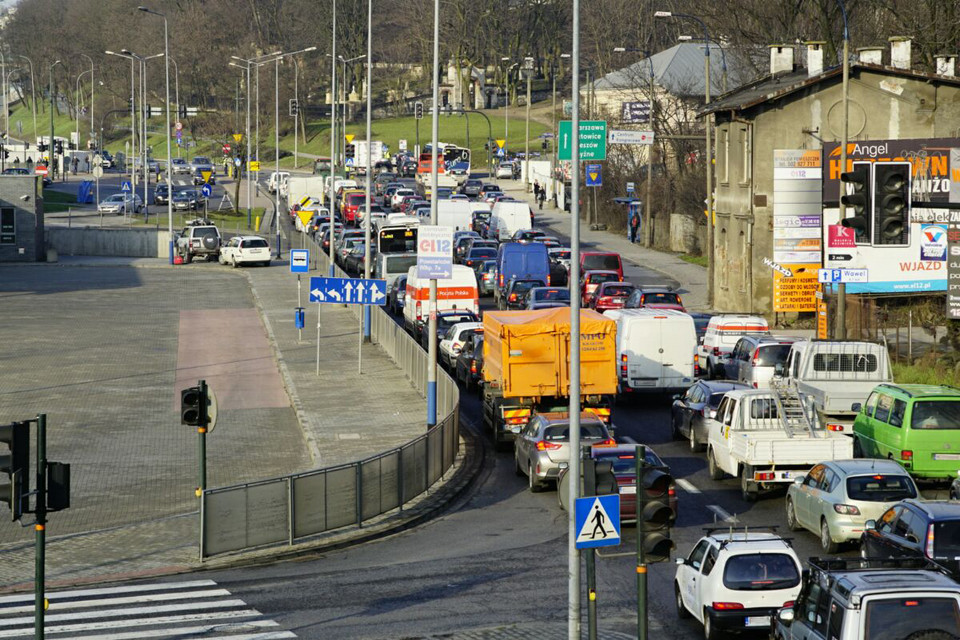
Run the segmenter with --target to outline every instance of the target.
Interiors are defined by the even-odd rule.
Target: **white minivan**
[[[470,311],[479,317],[480,313],[476,275],[472,268],[461,265],[453,265],[451,279],[437,280],[437,301],[436,311],[455,310],[453,309]],[[429,318],[429,279],[418,277],[418,266],[410,266],[407,274],[406,295],[403,311],[404,315],[404,328],[419,337],[422,324]]]
[[[686,390],[695,380],[695,353],[697,345],[697,335],[693,319],[690,315],[676,310],[639,308],[607,311],[603,314],[617,323],[617,350],[618,386],[620,394],[645,391],[662,392]]]
[[[531,209],[526,202],[508,201],[494,203],[488,229],[488,238],[502,242],[509,241],[517,230],[531,229]]]

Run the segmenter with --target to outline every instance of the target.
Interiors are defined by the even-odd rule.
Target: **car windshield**
[[[618,285],[609,285],[603,288],[602,293],[606,296],[628,296],[634,288],[632,285],[626,284],[622,285],[616,284]]]
[[[598,255],[588,255],[584,256],[582,266],[584,270],[620,270],[620,261],[619,256],[610,254],[600,254]]]
[[[125,196],[121,194],[116,194],[111,196],[105,201],[110,202],[123,202],[125,198]]]
[[[519,295],[525,293],[531,289],[531,288],[543,286],[545,284],[539,281],[517,281],[514,285],[512,292]]]
[[[570,301],[570,294],[568,290],[564,289],[543,289],[535,292],[534,297],[535,301]]]
[[[550,257],[552,257],[558,260],[569,260],[571,256],[571,251],[566,249],[558,251],[550,251],[549,253]]]
[[[681,304],[678,295],[674,293],[657,292],[653,293],[645,293],[643,296],[643,305],[660,304],[664,304],[677,305]]]
[[[196,164],[210,164],[210,160],[208,158],[204,157],[197,157],[193,158],[193,163]]]
[[[598,284],[606,282],[614,282],[619,281],[618,275],[614,273],[600,273],[596,274],[592,274],[589,276],[591,284]]]
[[[569,424],[562,425],[552,425],[547,427],[544,431],[543,440],[550,442],[568,442],[569,436]],[[581,423],[580,429],[581,439],[588,439],[601,440],[607,437],[605,429],[601,424],[588,424]]]
[[[450,315],[437,316],[437,324],[438,330],[442,329],[446,330],[456,324],[463,322],[472,322],[477,319],[471,314],[450,314]]]
[[[785,363],[791,348],[791,344],[778,344],[761,346],[757,355],[757,361],[756,366],[762,366],[771,367],[777,364]]]
[[[911,424],[912,429],[939,430],[953,430],[960,429],[960,400],[945,400],[943,401],[918,401],[913,404]]]
[[[901,640],[906,638],[960,637],[960,612],[956,597],[899,597],[876,599],[870,599],[865,608],[863,640]],[[937,630],[948,635],[939,635]]]
[[[386,273],[406,273],[410,267],[416,265],[417,261],[417,255],[403,255],[401,256],[390,256],[386,258]]]
[[[725,565],[723,579],[724,586],[732,590],[764,590],[785,589],[793,587],[800,583],[800,575],[796,564],[791,556],[784,553],[752,553],[731,556]]]
[[[847,495],[852,501],[889,502],[916,497],[916,490],[912,481],[906,475],[890,475],[877,474],[873,475],[849,477],[846,482]]]
[[[723,397],[726,395],[727,391],[722,391],[724,392],[712,393],[710,396],[709,402],[709,406],[715,409],[718,407]]]

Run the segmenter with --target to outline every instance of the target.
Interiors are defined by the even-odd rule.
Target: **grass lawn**
[[[43,189],[44,211],[48,213],[55,213],[67,211],[72,208],[77,206],[76,194],[71,193],[67,193],[50,189]]]
[[[960,372],[949,366],[930,357],[926,357],[919,360],[914,365],[892,362],[893,379],[898,383],[907,384],[949,385],[960,388]]]
[[[256,234],[256,229],[247,228],[247,220],[246,209],[242,209],[238,212],[226,211],[221,212],[213,211],[208,212],[207,218],[215,222],[222,231],[231,231],[235,233]],[[148,222],[144,223],[142,216],[136,216],[135,226],[142,227],[157,227],[164,228],[168,225],[167,209],[151,205]],[[203,211],[175,212],[173,214],[173,227],[175,231],[179,231],[185,226],[186,222],[203,216]],[[257,218],[263,218],[265,207],[253,207],[251,211],[252,221],[255,227]]]
[[[682,254],[678,257],[686,262],[698,265],[704,267],[708,267],[708,261],[707,256],[686,254]]]

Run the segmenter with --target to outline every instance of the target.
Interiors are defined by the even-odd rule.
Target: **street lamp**
[[[553,132],[551,164],[551,196],[554,200],[554,205],[556,205],[556,173],[558,161],[558,132],[556,102],[556,77],[558,70],[562,73],[562,60],[571,58],[570,54],[563,53],[559,56],[561,64],[553,66],[551,73],[552,77],[552,124]]]
[[[365,245],[364,262],[364,279],[370,279],[371,273],[371,248],[372,184],[371,184],[373,168],[371,135],[372,137],[372,12],[373,0],[368,0],[367,7],[367,70],[365,87],[366,97],[366,135],[367,157],[365,193],[364,241]],[[371,340],[371,312],[370,305],[365,305],[363,318],[364,340],[368,342]]]
[[[170,63],[174,65],[175,75],[174,74],[175,82],[175,117],[178,122],[180,118],[179,85],[179,70],[175,59],[168,56],[167,58]],[[177,150],[179,159],[181,156],[181,146],[178,141]]]
[[[328,231],[329,235],[328,252],[329,275],[334,276],[334,248],[335,212],[336,154],[336,108],[337,94],[336,61],[337,51],[336,47],[337,41],[337,5],[336,0],[332,0],[332,36],[331,53],[327,55],[331,58],[331,96],[330,101],[331,107],[330,150],[330,175],[329,198],[328,206],[330,223]],[[318,311],[318,320],[317,329],[318,337],[317,372],[319,376],[319,346],[320,324]],[[322,237],[321,239],[321,251],[322,249]]]
[[[143,179],[143,209],[148,218],[148,187],[149,183],[148,162],[147,125],[147,111],[148,107],[146,101],[147,86],[146,79],[146,61],[164,56],[164,53],[155,54],[150,56],[141,56],[123,48],[122,53],[130,55],[140,61],[141,73],[141,144]],[[172,247],[172,192],[168,198],[168,208],[170,215],[171,249]],[[172,261],[172,252],[168,258]],[[168,155],[168,166],[169,164],[169,153]],[[168,189],[170,184],[168,181]]]
[[[725,50],[719,41],[712,38],[710,38],[705,45],[706,46],[715,45],[721,53],[722,77],[721,82],[721,87],[724,94],[727,92],[727,84],[728,70],[725,55]],[[685,35],[680,35],[677,39],[682,42],[691,42],[698,41],[693,36]]]
[[[438,225],[438,196],[439,112],[439,36],[440,0],[434,0],[433,39],[433,61],[431,78],[432,90],[432,127],[430,181],[431,187],[430,207],[431,215],[431,225]],[[429,430],[437,423],[436,391],[437,381],[437,319],[436,315],[437,297],[437,278],[433,277],[429,280],[427,386],[427,408],[426,425]]]
[[[50,110],[50,143],[49,152],[50,161],[48,164],[48,170],[52,169],[53,161],[55,158],[54,135],[54,96],[53,69],[62,62],[59,59],[50,65],[49,70],[49,88]],[[60,170],[62,171],[64,167],[60,166]]]
[[[849,82],[849,35],[847,15],[844,0],[836,0],[841,10],[844,25],[843,36],[842,71],[842,91],[843,113],[840,167],[841,174],[847,171],[847,153],[849,114],[848,90]],[[846,340],[846,283],[838,283],[837,312],[837,323],[836,338],[840,340]],[[839,218],[841,222],[846,216],[846,206],[841,197],[839,205]]]
[[[503,157],[507,158],[508,140],[508,133],[509,129],[508,122],[509,100],[509,74],[513,68],[519,65],[519,63],[514,63],[507,68],[504,74],[505,93],[504,106],[504,115],[505,129],[504,138]],[[502,57],[501,61],[506,62],[510,61],[511,57]]]
[[[335,58],[341,62],[343,71],[342,75],[343,95],[341,118],[343,133],[342,137],[344,146],[343,161],[346,162],[346,144],[345,140],[347,120],[347,113],[348,93],[349,85],[347,84],[346,67],[347,64],[366,58],[366,54],[347,59],[340,55]],[[339,152],[340,140],[337,140],[337,149]],[[328,57],[334,57],[330,54],[324,54]]]
[[[707,211],[708,279],[708,303],[712,305],[714,301],[714,275],[715,271],[714,256],[714,229],[713,182],[712,119],[708,114],[705,118],[706,165]],[[668,11],[655,11],[654,18],[684,18],[695,21],[701,26],[703,33],[703,39],[706,44],[704,48],[705,82],[705,105],[709,105],[711,100],[710,49],[709,43],[711,39],[706,24],[699,18],[690,14],[675,13]]]
[[[86,54],[82,53],[80,55],[88,59],[90,63],[90,69],[91,77],[90,75],[91,89],[90,110],[91,124],[90,133],[91,137],[95,137],[94,112],[95,90],[94,65],[92,57]],[[78,149],[80,144],[79,129],[79,117],[78,120],[78,139],[77,141]]]
[[[30,67],[31,85],[31,94],[32,110],[34,129],[34,144],[37,144],[38,136],[36,109],[36,99],[35,88],[34,73],[32,61],[29,57],[22,55],[17,56],[27,61]]]
[[[131,96],[130,100],[131,106],[131,142],[130,153],[126,161],[133,157],[136,153],[136,132],[135,115],[136,111],[135,104],[135,95],[134,60],[133,56],[106,50],[105,54],[119,57],[129,59],[131,63]],[[131,188],[134,188],[136,179],[135,171],[132,162],[130,162]]]

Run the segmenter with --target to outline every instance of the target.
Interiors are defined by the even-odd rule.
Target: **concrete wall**
[[[59,255],[114,256],[137,257],[159,257],[168,258],[169,235],[166,229],[127,229],[73,228],[54,227],[46,229],[47,246],[56,249]]]
[[[674,252],[689,253],[698,253],[701,249],[706,247],[706,226],[699,224],[697,220],[688,215],[678,214],[670,214],[669,249]]]
[[[44,261],[46,257],[43,234],[43,205],[38,201],[39,181],[35,176],[23,176],[5,175],[0,177],[0,210],[13,208],[14,225],[12,231],[7,228],[0,229],[0,262],[31,262]],[[9,222],[9,217],[5,216],[5,220]]]

